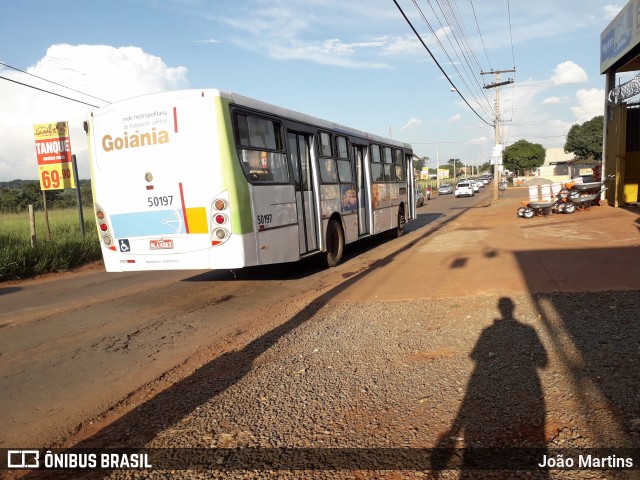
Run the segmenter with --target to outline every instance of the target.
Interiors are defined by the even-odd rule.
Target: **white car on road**
[[[472,186],[469,181],[465,181],[457,183],[455,190],[455,196],[456,198],[462,196],[474,196],[474,190]]]

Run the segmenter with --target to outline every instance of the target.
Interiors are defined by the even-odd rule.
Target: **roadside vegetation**
[[[46,273],[66,271],[101,258],[100,248],[91,203],[90,185],[82,185],[83,208],[85,220],[85,237],[81,232],[74,191],[56,192],[47,192],[49,230],[47,229],[42,204],[42,195],[36,182],[24,182],[12,188],[5,186],[0,186],[0,282],[23,279]],[[32,247],[30,224],[28,209],[29,204],[34,205],[36,224],[36,242]],[[85,192],[88,188],[88,199]]]

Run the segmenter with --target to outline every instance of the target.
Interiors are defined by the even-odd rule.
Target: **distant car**
[[[479,192],[480,188],[480,184],[483,182],[479,182],[475,180],[470,180],[469,182],[473,189],[474,193]]]
[[[449,184],[443,184],[439,186],[438,191],[438,192],[440,195],[451,194],[453,193],[453,189],[451,185]]]
[[[456,199],[457,198],[463,196],[469,196],[473,197],[475,195],[474,192],[472,185],[467,181],[463,181],[465,182],[460,182],[456,185],[455,192],[454,191]]]
[[[420,189],[416,189],[416,208],[420,207],[424,205],[424,196]]]

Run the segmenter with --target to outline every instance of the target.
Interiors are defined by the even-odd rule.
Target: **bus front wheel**
[[[325,261],[328,267],[334,267],[338,265],[342,258],[344,250],[344,236],[342,228],[338,221],[333,220],[328,223],[326,238],[326,248]]]

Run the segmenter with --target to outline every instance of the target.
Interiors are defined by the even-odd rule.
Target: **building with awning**
[[[630,0],[601,34],[600,43],[600,72],[606,76],[605,84],[604,142],[602,167],[604,175],[615,174],[615,182],[608,185],[606,197],[610,205],[619,206],[638,203],[640,199],[640,96],[640,73],[627,82],[616,86],[616,74],[640,71],[640,0]]]

